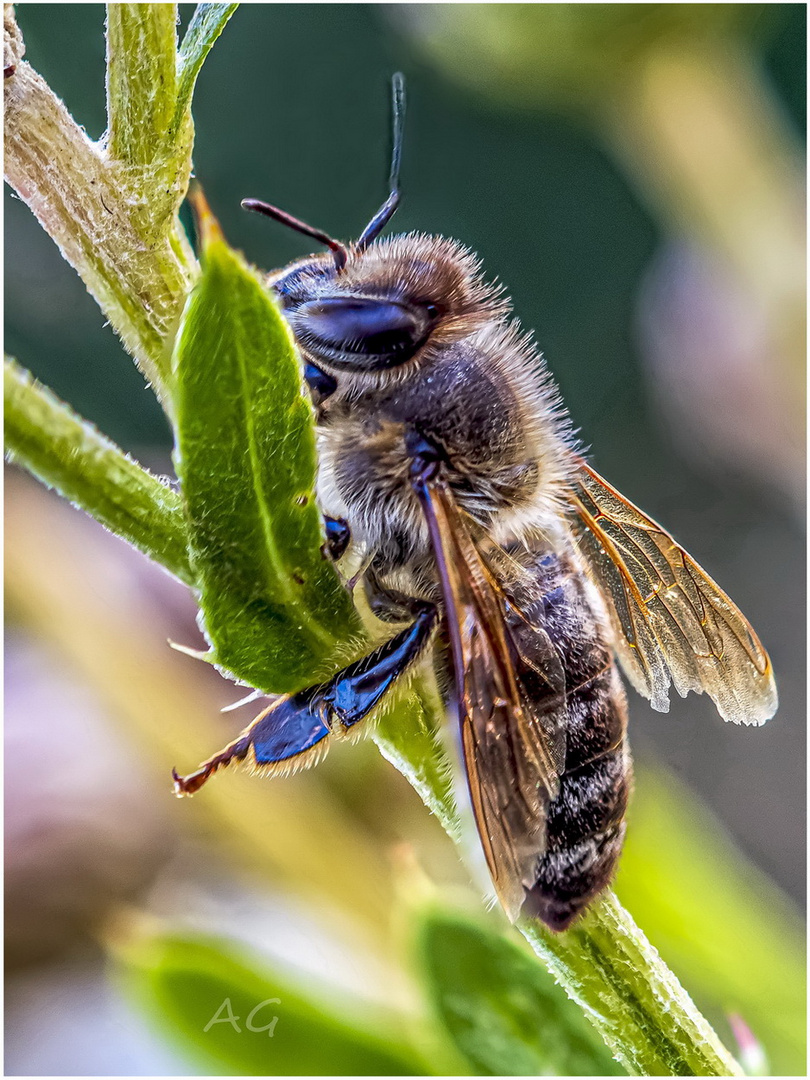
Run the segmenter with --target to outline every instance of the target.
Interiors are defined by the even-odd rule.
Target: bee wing
[[[617,655],[634,686],[658,711],[668,712],[670,682],[682,697],[690,691],[709,693],[724,720],[753,725],[762,724],[777,711],[777,695],[769,657],[749,623],[729,598],[671,536],[581,461],[574,496],[574,505],[583,529],[577,530],[577,542],[609,607],[615,632]]]
[[[455,671],[462,748],[476,823],[498,898],[512,921],[516,919],[525,898],[525,890],[535,885],[537,864],[545,846],[546,807],[558,792],[564,732],[559,714],[565,707],[564,677],[561,662],[550,642],[546,640],[548,701],[529,701],[516,672],[523,662],[507,629],[503,595],[482,560],[447,485],[439,479],[416,486],[427,520],[441,579]],[[532,658],[535,662],[540,652],[538,645]]]

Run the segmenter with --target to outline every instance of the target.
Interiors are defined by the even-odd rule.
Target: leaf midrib
[[[307,607],[290,589],[289,578],[274,535],[270,510],[266,501],[260,479],[260,459],[255,433],[254,416],[249,404],[249,381],[242,344],[242,336],[238,335],[236,346],[237,362],[240,380],[240,387],[250,465],[251,482],[257,506],[264,543],[264,559],[268,585],[274,586],[288,605],[295,610],[308,633],[317,641],[330,648],[335,644],[335,637],[311,617]]]

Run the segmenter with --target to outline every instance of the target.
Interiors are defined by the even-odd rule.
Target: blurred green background
[[[682,904],[689,904],[690,926],[661,923],[662,949],[716,1021],[741,1008],[730,973],[725,983],[700,949],[702,911],[748,887],[774,949],[796,947],[797,914],[805,899],[804,305],[805,5],[243,5],[204,65],[195,98],[195,171],[231,242],[268,270],[306,252],[306,242],[239,208],[245,195],[267,199],[342,238],[356,235],[384,196],[388,153],[388,81],[396,69],[409,80],[402,204],[395,225],[458,237],[480,255],[533,330],[597,469],[654,517],[663,522],[736,600],[770,650],[780,690],[780,711],[759,731],[722,725],[709,700],[676,700],[667,718],[631,696],[631,742],[642,767],[620,892],[656,944],[656,912],[672,892],[666,871],[689,866]],[[164,655],[166,637],[195,645],[194,611],[185,591],[16,473],[7,475],[8,660],[7,664],[7,945],[12,981],[8,994],[7,1071],[18,1074],[181,1073],[203,1067],[173,1037],[155,1033],[117,981],[108,979],[97,942],[109,951],[123,904],[132,902],[168,924],[238,935],[283,971],[420,1014],[412,976],[394,962],[386,912],[413,859],[440,884],[474,896],[454,854],[408,787],[368,744],[343,749],[315,773],[274,783],[221,778],[222,792],[205,805],[173,803],[166,780],[171,766],[194,762],[239,728],[244,714],[216,717],[239,694],[186,659]],[[170,473],[170,432],[156,402],[71,270],[22,204],[6,191],[6,350],[140,460]],[[103,9],[99,4],[18,6],[28,56],[93,138],[105,124]],[[773,1064],[797,1072],[795,1050],[767,1044]],[[345,904],[339,933],[315,898]],[[795,988],[776,964],[769,976],[755,968],[746,974]],[[685,813],[697,857],[674,830]],[[634,813],[647,848],[631,846]]]

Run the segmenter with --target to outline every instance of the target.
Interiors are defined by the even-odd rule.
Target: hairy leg
[[[422,656],[437,622],[437,610],[433,605],[422,603],[413,623],[369,654],[351,664],[327,681],[276,700],[263,712],[231,743],[188,776],[182,778],[173,770],[175,793],[179,796],[194,794],[217,770],[237,761],[259,769],[277,767],[281,770],[305,766],[324,749],[327,736],[349,729],[365,718],[397,681]]]

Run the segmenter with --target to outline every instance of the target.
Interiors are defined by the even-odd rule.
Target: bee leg
[[[309,388],[313,403],[316,408],[337,390],[337,381],[330,375],[308,361],[304,369],[304,378]]]
[[[409,596],[394,589],[389,588],[381,583],[373,564],[366,571],[362,581],[369,609],[375,617],[384,622],[405,622],[415,617],[424,604],[422,600]]]
[[[186,777],[181,777],[173,770],[175,793],[179,796],[194,794],[217,771],[234,761],[245,762],[254,767],[274,767],[292,769],[312,764],[324,740],[332,733],[349,729],[365,718],[406,670],[418,660],[429,641],[437,621],[437,608],[426,602],[421,604],[414,622],[372,652],[349,665],[326,682],[277,699],[252,722],[236,739]]]
[[[351,532],[348,524],[344,519],[324,516],[324,523],[326,535],[326,540],[321,549],[323,556],[334,562],[338,562],[345,552],[351,540]]]

